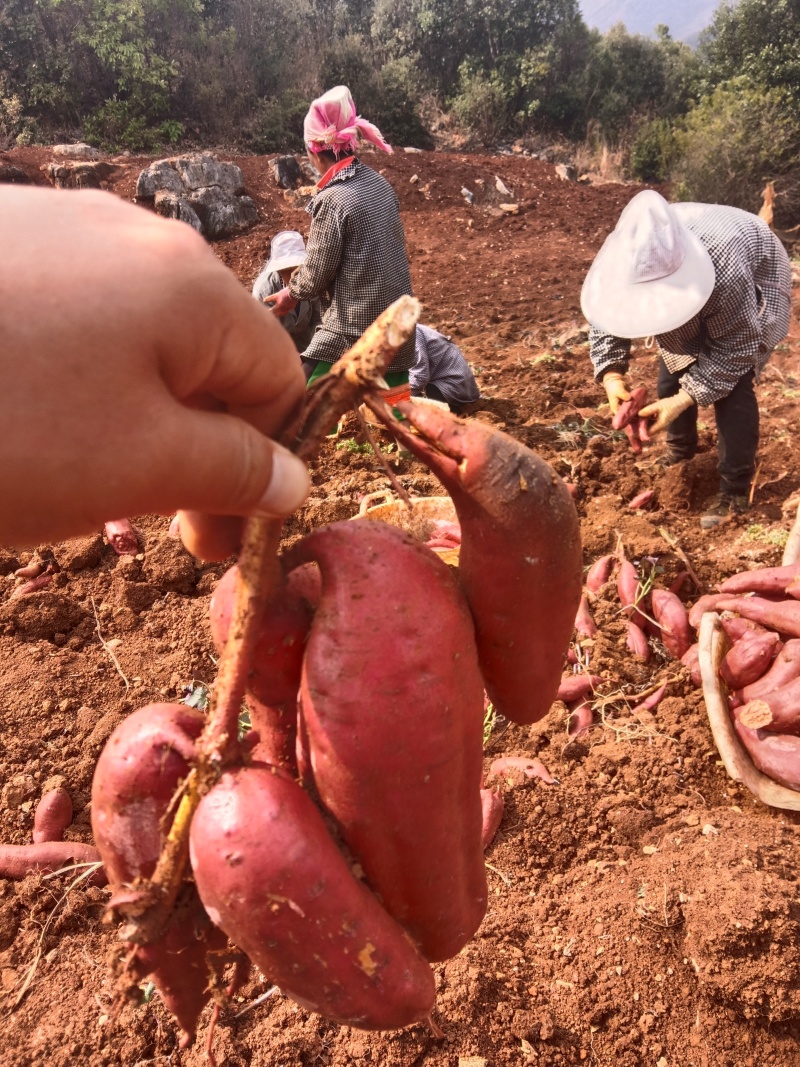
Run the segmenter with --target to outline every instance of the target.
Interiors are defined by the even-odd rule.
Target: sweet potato
[[[741,709],[735,709],[732,713],[735,730],[755,766],[764,774],[790,789],[800,791],[800,737],[781,733],[770,733],[761,729],[754,730],[746,727],[740,722]]]
[[[561,664],[570,641],[581,594],[581,553],[579,524],[573,499],[552,468],[518,441],[481,422],[462,420],[444,410],[404,403],[398,406],[417,434],[399,423],[398,439],[439,477],[454,501],[462,532],[458,575],[474,620],[481,668],[488,694],[499,712],[516,723],[530,724],[546,715],[558,688]]]
[[[319,576],[315,567],[299,568],[283,581],[279,590],[265,608],[260,635],[254,651],[246,698],[252,726],[261,741],[259,755],[294,771],[297,728],[296,708],[305,642],[311,625],[312,607],[306,596],[319,597]],[[231,567],[216,586],[210,605],[210,618],[212,634],[217,649],[221,650],[226,642],[233,610],[235,588],[238,568]]]
[[[758,680],[767,670],[782,646],[779,637],[776,633],[764,630],[745,632],[733,645],[722,660],[720,667],[720,675],[730,690],[742,688]]]
[[[617,409],[612,419],[612,429],[617,430],[624,429],[638,414],[641,408],[647,405],[647,392],[646,388],[642,386],[638,386],[631,391],[629,400],[622,402]]]
[[[761,593],[783,593],[790,582],[796,577],[800,575],[800,562],[787,566],[764,568],[757,568],[735,574],[718,585],[719,591],[727,594],[752,592]]]
[[[632,510],[645,510],[653,501],[655,496],[655,492],[652,488],[642,491],[629,501],[628,508]]]
[[[575,619],[574,628],[576,633],[585,637],[592,637],[596,635],[598,629],[589,609],[588,597],[586,594],[581,597],[579,608]]]
[[[73,813],[72,801],[67,791],[62,788],[55,788],[43,795],[37,806],[34,817],[34,826],[32,836],[34,843],[62,841],[63,833],[72,821]]]
[[[720,617],[720,625],[732,642],[738,641],[747,634],[751,634],[757,632],[762,633],[771,633],[772,631],[767,630],[764,626],[751,620],[727,613],[723,613]]]
[[[586,701],[582,701],[571,706],[567,731],[570,736],[578,737],[590,729],[593,723],[594,717],[594,713],[591,704]]]
[[[432,1011],[435,995],[433,972],[400,926],[387,914],[364,884],[357,881],[327,830],[321,815],[305,792],[285,774],[262,764],[226,772],[200,803],[190,830],[190,857],[201,900],[212,919],[284,993],[304,1007],[345,1025],[374,1030],[397,1029],[425,1018]],[[478,785],[474,796],[480,812]],[[480,825],[476,840],[480,851]]]
[[[89,845],[68,841],[48,841],[27,845],[0,845],[0,878],[21,879],[34,872],[48,873],[78,864],[90,864],[98,862],[101,858],[98,850]],[[106,876],[102,868],[90,878],[89,884],[106,885]],[[70,877],[75,877],[79,872],[70,870]]]
[[[709,611],[716,611],[718,603],[731,599],[729,594],[718,593],[702,595],[689,609],[689,622],[693,629],[698,630],[703,614]]]
[[[194,756],[194,742],[205,724],[204,715],[183,705],[153,704],[131,714],[114,730],[96,765],[92,790],[92,830],[114,894],[141,877],[151,876],[163,844],[162,820]],[[226,940],[199,908],[191,890],[185,896],[160,940],[137,950],[133,968],[140,978],[150,975],[164,1002],[184,1032],[183,1045],[187,1044],[194,1034],[199,1015],[208,1000],[206,952],[225,948]]]
[[[137,555],[141,549],[139,534],[128,519],[110,521],[105,523],[104,532],[108,542],[117,555]]]
[[[501,776],[510,770],[520,772],[526,777],[533,778],[539,778],[547,784],[559,784],[557,779],[552,776],[544,764],[537,757],[503,757],[492,762],[489,774]]]
[[[740,722],[749,728],[762,730],[773,733],[800,734],[800,678],[796,678],[781,688],[770,692],[750,701],[739,709]]]
[[[649,695],[642,701],[631,709],[631,716],[642,711],[653,711],[658,705],[663,698],[667,688],[667,683],[663,683],[659,688]]]
[[[680,659],[694,643],[686,608],[676,595],[665,589],[653,588],[651,595],[651,600],[653,617],[660,627],[662,643],[675,659]]]
[[[800,677],[800,639],[793,639],[786,642],[780,650],[770,667],[759,679],[743,688],[740,697],[742,703],[747,703],[777,689],[781,689],[796,678]]]
[[[481,841],[484,851],[490,846],[500,825],[504,811],[504,799],[501,790],[481,789],[480,793],[482,812],[482,822]]]
[[[640,590],[638,575],[634,566],[630,561],[623,557],[621,557],[617,578],[617,590],[620,601],[631,622],[644,630],[646,621],[645,617],[638,609]]]
[[[568,703],[584,700],[603,680],[598,676],[584,673],[563,675],[555,698]]]
[[[302,538],[287,554],[289,565],[317,561],[322,575],[322,593],[305,649],[299,714],[315,787],[325,808],[334,816],[345,840],[390,914],[409,930],[429,960],[449,959],[471,938],[484,916],[487,893],[481,846],[482,733],[484,694],[469,611],[452,572],[437,556],[407,534],[382,522],[364,521],[334,523]]]
[[[617,557],[613,554],[608,554],[598,558],[590,567],[587,573],[584,584],[586,589],[591,593],[598,593],[609,580],[612,572],[617,562]]]
[[[752,620],[783,635],[800,638],[800,601],[787,601],[775,602],[759,597],[742,597],[718,602],[716,611],[732,611],[747,619]]]
[[[650,659],[651,651],[646,635],[640,627],[630,620],[627,620],[626,625],[627,629],[626,648],[635,655],[640,656],[645,662]]]
[[[690,672],[693,684],[699,689],[702,685],[702,681],[699,664],[699,646],[696,642],[687,650],[681,658],[681,662]]]

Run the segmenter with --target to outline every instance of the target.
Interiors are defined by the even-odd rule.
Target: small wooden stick
[[[688,557],[675,538],[663,527],[658,527],[659,533],[675,551],[678,556],[685,565],[690,576],[695,585],[698,592],[702,590],[702,585]]]
[[[728,708],[726,687],[719,674],[720,664],[729,647],[729,641],[721,626],[719,614],[707,611],[702,617],[699,632],[699,661],[705,705],[712,734],[721,759],[729,776],[740,782],[763,803],[773,807],[800,811],[800,793],[777,783],[755,767],[735,732]]]

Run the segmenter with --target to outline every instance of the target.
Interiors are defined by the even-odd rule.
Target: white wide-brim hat
[[[703,308],[715,286],[715,271],[710,255],[697,236],[686,227],[664,198],[652,190],[645,190],[633,197],[621,214],[616,226],[594,259],[582,287],[581,306],[586,319],[593,326],[617,337],[634,338],[666,333],[686,323]]]
[[[304,263],[307,257],[307,253],[302,235],[296,231],[279,231],[272,239],[270,251],[270,257],[264,269],[265,272],[278,272],[285,269],[297,267]]]

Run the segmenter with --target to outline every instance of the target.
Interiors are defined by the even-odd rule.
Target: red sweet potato
[[[598,558],[590,567],[586,575],[584,584],[586,589],[591,593],[598,593],[609,580],[612,572],[617,562],[617,557],[613,554],[608,554]]]
[[[640,590],[639,581],[634,565],[627,558],[621,557],[617,578],[617,590],[620,601],[629,617],[630,621],[644,630],[646,620],[644,615],[639,611],[637,607]]]
[[[301,686],[300,717],[315,787],[324,807],[334,816],[345,841],[390,915],[407,928],[429,960],[449,959],[471,938],[484,916],[487,893],[481,846],[482,731],[484,696],[470,614],[453,573],[439,558],[406,533],[378,521],[346,521],[323,527],[294,544],[287,556],[289,564],[317,561],[322,575],[322,592],[306,648]]]
[[[632,510],[642,510],[647,508],[653,501],[655,496],[655,492],[652,488],[642,491],[629,501],[628,508]]]
[[[667,683],[665,683],[638,704],[634,706],[631,710],[632,715],[642,711],[653,711],[658,705],[662,699],[667,689]]]
[[[0,845],[0,878],[21,879],[34,872],[46,873],[79,864],[90,864],[98,862],[101,858],[98,850],[89,845],[68,841],[49,841],[27,845]],[[89,879],[89,884],[106,885],[106,876],[102,868]],[[70,877],[75,877],[80,871],[70,871]]]
[[[781,733],[770,733],[761,729],[753,730],[743,725],[740,720],[742,709],[737,708],[732,713],[736,733],[749,754],[755,766],[763,773],[788,788],[800,791],[800,737]]]
[[[630,620],[626,620],[627,631],[626,648],[635,655],[642,657],[646,661],[650,660],[651,650],[646,635],[640,627]]]
[[[723,593],[736,594],[749,592],[766,593],[783,593],[790,582],[796,577],[800,575],[800,562],[787,566],[764,568],[756,568],[733,575],[718,585],[719,591]]]
[[[32,836],[34,843],[62,841],[64,830],[72,823],[73,811],[71,799],[67,791],[62,788],[56,788],[43,795],[37,806],[34,817],[34,826]]]
[[[582,595],[578,611],[576,615],[574,626],[575,632],[580,635],[586,637],[592,637],[596,635],[598,629],[589,609],[588,596]]]
[[[762,730],[772,733],[800,734],[800,678],[796,678],[780,689],[772,691],[760,697],[750,701],[739,709],[739,716],[741,723],[749,728]]]
[[[503,757],[492,762],[490,769],[490,774],[499,776],[509,771],[521,772],[526,778],[539,778],[547,784],[558,784],[558,780],[551,775],[545,765],[536,757]]]
[[[47,571],[15,587],[11,594],[10,599],[13,599],[28,595],[45,587],[50,584],[54,575],[49,569]]]
[[[631,391],[630,399],[621,403],[612,419],[612,429],[617,430],[625,429],[638,414],[641,408],[647,405],[647,392],[646,388],[642,386],[638,386]]]
[[[775,690],[782,688],[792,681],[800,676],[800,639],[793,639],[786,642],[767,671],[756,681],[744,687],[740,695],[741,703],[747,703]]]
[[[766,672],[782,646],[778,634],[766,630],[746,631],[734,644],[724,657],[720,666],[720,675],[730,690],[735,690],[757,681]]]
[[[294,771],[297,729],[296,709],[305,643],[311,623],[312,607],[305,595],[318,597],[319,575],[315,567],[298,568],[282,584],[280,589],[265,607],[260,636],[254,650],[246,698],[252,726],[260,740],[259,755]],[[212,636],[218,651],[223,648],[228,635],[234,604],[234,598],[238,567],[231,567],[216,586],[210,605],[210,617]]]
[[[698,630],[703,614],[710,611],[716,611],[718,603],[731,599],[730,595],[721,593],[702,595],[692,606],[689,610],[689,622],[693,629]]]
[[[696,642],[687,650],[681,658],[681,663],[690,671],[693,684],[698,688],[702,687],[702,680],[699,665],[699,646]]]
[[[601,677],[584,673],[563,675],[556,697],[566,703],[580,701],[586,698],[602,681]]]
[[[500,825],[504,811],[504,799],[501,790],[481,789],[480,793],[482,812],[482,824],[481,841],[484,851],[490,846]]]
[[[284,993],[306,1008],[345,1025],[374,1030],[396,1029],[423,1019],[432,1011],[435,995],[433,972],[398,923],[390,917],[363,883],[358,882],[327,830],[322,817],[304,790],[278,769],[256,764],[227,772],[201,802],[191,824],[190,857],[201,900],[212,919]],[[480,813],[478,785],[474,796]],[[480,825],[476,840],[480,852]]]
[[[107,540],[117,555],[137,555],[141,549],[140,541],[138,533],[132,525],[129,519],[112,520],[105,524],[104,531]]]
[[[96,765],[92,790],[92,830],[114,894],[138,878],[151,876],[163,844],[162,820],[194,756],[194,742],[205,724],[204,715],[183,705],[157,704],[139,709],[124,720],[111,735]],[[161,939],[137,951],[134,967],[140,979],[150,975],[168,1009],[176,1018],[184,1033],[183,1045],[193,1037],[200,1012],[208,1001],[206,952],[225,948],[225,937],[213,927],[191,891],[186,894]]]
[[[763,634],[773,632],[768,630],[763,626],[751,620],[727,613],[723,613],[720,617],[720,623],[723,629],[732,642],[738,641],[747,634],[758,632]]]
[[[593,709],[590,703],[584,701],[571,705],[567,731],[570,736],[578,737],[590,729],[593,723],[594,717]]]
[[[458,576],[474,620],[481,669],[488,694],[499,713],[522,725],[534,722],[546,715],[558,688],[560,668],[571,637],[581,594],[581,554],[579,522],[572,497],[551,467],[521,443],[481,422],[460,419],[445,410],[405,403],[398,406],[417,434],[400,424],[399,439],[439,477],[454,501],[462,531]]]
[[[747,619],[752,620],[783,635],[800,638],[800,602],[794,600],[777,602],[758,597],[742,597],[720,601],[717,605],[717,611],[732,611]]]
[[[686,608],[676,595],[665,589],[653,588],[651,595],[651,600],[653,617],[660,627],[662,643],[675,659],[680,659],[686,653],[693,643],[693,638]]]

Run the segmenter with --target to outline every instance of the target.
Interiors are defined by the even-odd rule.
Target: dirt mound
[[[561,703],[536,727],[497,730],[488,743],[486,769],[499,754],[538,756],[558,781],[494,779],[506,796],[506,816],[489,854],[490,908],[480,932],[456,959],[436,967],[441,1041],[420,1027],[393,1034],[369,1034],[332,1025],[277,996],[237,1018],[234,1012],[268,989],[268,976],[251,981],[216,1032],[218,1062],[276,1067],[345,1067],[361,1061],[390,1067],[614,1064],[618,1067],[783,1067],[800,1062],[798,816],[765,809],[726,776],[719,763],[698,692],[665,653],[645,665],[628,653],[618,604],[610,587],[593,607],[600,626],[591,661],[611,695],[670,678],[667,695],[654,714],[619,715],[611,698],[603,723],[578,740],[569,737]],[[365,158],[388,177],[400,197],[416,293],[425,304],[424,321],[454,336],[474,368],[483,397],[473,414],[526,442],[576,485],[586,564],[622,542],[630,559],[653,558],[662,586],[677,578],[687,554],[706,592],[724,575],[781,559],[782,503],[800,490],[800,463],[793,437],[800,383],[800,329],[795,311],[791,338],[775,353],[761,384],[762,442],[752,511],[707,534],[699,529],[698,510],[716,485],[716,455],[712,413],[702,412],[700,451],[684,468],[658,469],[659,444],[636,460],[598,409],[605,396],[592,381],[578,297],[585,271],[636,186],[586,185],[559,179],[553,166],[524,157],[399,152]],[[141,516],[142,559],[119,558],[98,538],[43,548],[56,573],[50,587],[13,601],[14,571],[30,553],[0,549],[0,784],[23,778],[25,790],[1,794],[0,840],[29,841],[35,803],[46,781],[62,774],[77,813],[68,836],[88,842],[91,776],[100,747],[122,715],[149,701],[178,698],[215,677],[216,659],[207,622],[209,596],[225,567],[199,564],[168,536],[169,517]],[[112,1020],[109,960],[120,952],[112,929],[101,924],[105,891],[74,888],[67,877],[0,883],[0,982],[7,1067],[203,1064],[202,1043],[180,1052],[175,1028],[145,983],[140,1001]],[[312,499],[288,526],[287,537],[357,512],[361,497],[390,483],[350,417],[315,466]],[[253,231],[213,246],[248,288],[267,256],[270,234],[284,228],[308,229],[303,204],[277,187],[267,157],[236,158],[261,217]],[[437,495],[437,480],[402,452],[387,457],[400,481],[415,495]],[[107,186],[130,199],[144,158],[117,157]],[[50,151],[31,147],[0,155],[40,184]],[[657,356],[643,346],[635,352],[633,377],[654,388]],[[626,504],[645,487],[656,491],[650,510],[633,513]]]

